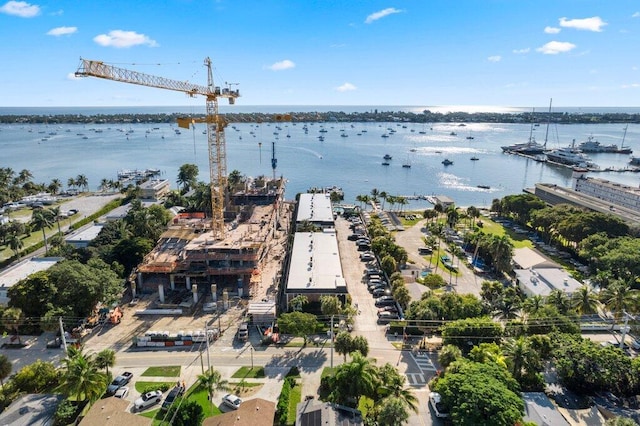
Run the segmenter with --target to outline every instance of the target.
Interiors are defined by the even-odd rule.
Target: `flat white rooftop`
[[[554,290],[560,290],[570,295],[577,291],[583,284],[575,279],[565,270],[558,268],[542,268],[538,269],[519,269],[513,270],[516,276],[519,284],[524,291],[534,295],[547,296]]]
[[[301,292],[312,293],[316,292],[333,293],[347,293],[346,284],[343,276],[337,241],[335,232],[325,232],[315,233],[305,232],[294,234],[294,240],[286,291],[290,293]]]
[[[65,237],[65,241],[69,243],[87,242],[93,241],[98,235],[103,228],[103,224],[95,224],[87,228],[82,229],[71,234]]]
[[[301,193],[299,199],[298,211],[297,215],[296,222],[308,221],[312,223],[315,222],[333,222],[333,212],[329,194],[319,193],[312,194],[310,193]]]
[[[48,269],[63,259],[59,257],[46,257],[44,258],[34,258],[23,261],[0,272],[0,288],[7,288],[11,287],[20,281],[39,271],[43,271]]]

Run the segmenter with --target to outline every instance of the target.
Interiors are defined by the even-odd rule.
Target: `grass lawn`
[[[195,390],[187,395],[187,400],[196,402],[202,406],[205,414],[205,418],[220,414],[222,413],[218,407],[218,405],[222,403],[221,399],[216,400],[215,395],[213,402],[208,400],[208,393],[206,389],[200,386],[198,386]]]
[[[181,372],[181,366],[166,366],[164,367],[150,367],[141,374],[141,376],[154,377],[179,377]]]
[[[287,418],[287,425],[294,425],[296,420],[296,407],[299,402],[301,402],[302,395],[302,386],[300,383],[296,383],[296,385],[291,389],[289,397],[288,411]]]
[[[264,368],[260,367],[250,368],[252,367],[243,366],[234,373],[231,377],[234,378],[264,378],[265,376]]]
[[[511,240],[514,245],[514,248],[522,248],[524,247],[533,248],[533,243],[528,239],[526,235],[517,234],[507,229],[500,224],[486,219],[481,222],[483,223],[482,232],[489,235],[496,235],[498,236],[507,235]]]
[[[142,393],[145,389],[155,386],[156,386],[156,389],[160,389],[160,388],[163,384],[167,385],[169,389],[173,387],[173,386],[177,383],[172,381],[170,382],[162,382],[142,381],[137,381],[135,384],[135,388],[138,392]]]

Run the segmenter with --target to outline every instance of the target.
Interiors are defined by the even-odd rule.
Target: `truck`
[[[237,337],[239,341],[246,342],[248,339],[248,323],[244,322],[239,325],[237,333]]]

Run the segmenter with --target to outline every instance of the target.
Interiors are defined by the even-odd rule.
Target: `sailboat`
[[[403,168],[411,168],[411,165],[409,156],[408,155],[406,160],[402,165]]]
[[[530,155],[534,155],[541,154],[545,151],[546,147],[546,135],[545,138],[545,144],[541,144],[536,141],[533,135],[534,124],[533,119],[535,117],[532,117],[532,123],[531,123],[529,140],[524,143],[518,143],[513,145],[503,146],[500,148],[506,153],[510,153]],[[550,102],[549,113],[550,117],[551,106]],[[535,113],[535,107],[532,112]],[[548,134],[548,125],[547,127],[547,136]]]

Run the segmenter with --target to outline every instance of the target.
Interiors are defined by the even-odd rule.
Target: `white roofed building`
[[[92,226],[77,231],[65,237],[65,241],[76,249],[81,248],[86,248],[99,234],[103,228],[103,224],[93,224]]]
[[[567,271],[560,268],[532,268],[528,269],[518,269],[514,270],[517,284],[521,291],[528,297],[534,296],[538,295],[544,297],[548,296],[553,290],[560,290],[570,296],[580,288],[583,284],[572,277]]]
[[[326,232],[299,232],[294,234],[294,242],[286,282],[285,294],[287,307],[291,299],[299,295],[305,295],[310,302],[319,300],[322,295],[334,295],[339,296],[343,302],[347,294],[347,287],[342,271],[337,239],[335,231],[324,230]]]
[[[305,222],[324,228],[334,228],[334,218],[332,206],[329,194],[319,193],[302,193],[299,197],[297,214],[296,219],[296,226],[297,226]]]
[[[0,274],[0,306],[7,306],[9,301],[8,290],[13,286],[22,280],[37,272],[44,271],[50,268],[64,258],[58,257],[45,257],[41,258],[33,258],[21,262],[4,270]]]

